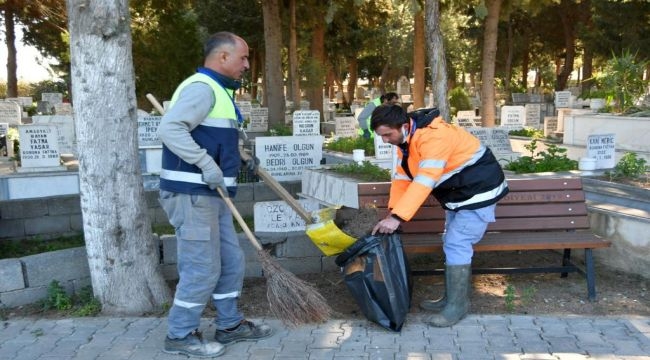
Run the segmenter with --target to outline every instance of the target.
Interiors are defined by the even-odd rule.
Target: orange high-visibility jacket
[[[493,204],[508,193],[508,189],[504,174],[498,162],[489,149],[480,143],[478,139],[463,129],[445,122],[439,115],[429,123],[415,130],[416,122],[410,119],[411,130],[407,139],[408,167],[412,179],[401,165],[405,150],[400,148],[397,170],[391,185],[389,205],[391,213],[406,221],[411,219],[429,195],[433,194],[443,207],[448,210],[476,209]]]

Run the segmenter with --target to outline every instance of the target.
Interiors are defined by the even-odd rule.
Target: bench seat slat
[[[474,251],[478,252],[483,251],[504,251],[527,250],[568,249],[601,248],[608,247],[611,243],[587,231],[578,231],[574,232],[540,232],[536,233],[526,232],[494,233],[490,232],[485,234],[484,238],[478,243],[474,245]],[[442,252],[442,240],[439,234],[434,235],[428,234],[402,234],[400,235],[407,253],[421,253],[419,254]]]
[[[498,218],[497,221],[488,225],[488,231],[537,231],[579,229],[589,229],[588,217],[584,216],[565,216],[561,217],[534,217],[512,218]],[[436,219],[434,220],[426,220],[422,221],[414,220],[401,224],[402,231],[405,233],[439,233],[443,231],[444,227],[444,219]]]

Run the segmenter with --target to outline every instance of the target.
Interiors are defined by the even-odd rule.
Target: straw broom
[[[222,189],[217,186],[217,190],[224,200],[251,243],[255,248],[263,270],[264,275],[267,281],[267,297],[272,313],[286,324],[292,326],[314,322],[323,322],[328,320],[332,311],[321,294],[310,284],[300,279],[280,266],[259,243],[241,216],[229,197],[224,196]]]
[[[315,322],[323,322],[329,319],[332,310],[318,290],[308,283],[300,279],[280,266],[259,243],[243,219],[230,198],[224,195],[221,189],[217,187],[218,192],[224,200],[256,251],[267,282],[267,297],[272,313],[287,325],[292,326]],[[163,108],[151,93],[146,96],[159,113],[164,114]]]

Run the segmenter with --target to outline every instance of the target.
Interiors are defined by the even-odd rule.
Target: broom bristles
[[[280,319],[285,325],[292,326],[316,322],[320,323],[328,320],[332,312],[332,310],[322,295],[310,284],[300,279],[280,266],[266,251],[260,250],[258,254],[267,282],[267,296],[272,314]]]

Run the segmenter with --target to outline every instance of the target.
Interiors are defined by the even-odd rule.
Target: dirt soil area
[[[566,279],[555,273],[542,274],[480,275],[473,275],[473,292],[471,298],[471,313],[476,314],[578,315],[637,315],[650,316],[650,280],[606,270],[596,265],[596,285],[597,299],[594,303],[587,300],[586,280],[579,273],[570,273]],[[358,306],[347,288],[342,274],[337,271],[317,274],[301,275],[299,277],[313,284],[327,300],[335,313],[334,318],[363,318]],[[473,264],[478,267],[497,266],[509,267],[518,266],[529,266],[533,264],[558,265],[561,261],[561,253],[550,251],[519,252],[476,253]],[[247,316],[253,317],[266,316],[270,314],[266,297],[265,279],[247,279],[245,284],[241,301],[242,309]],[[444,276],[415,276],[411,312],[416,313],[422,312],[418,305],[422,300],[440,297],[444,289]],[[412,259],[410,263],[413,269],[442,268],[442,259],[433,257]]]

